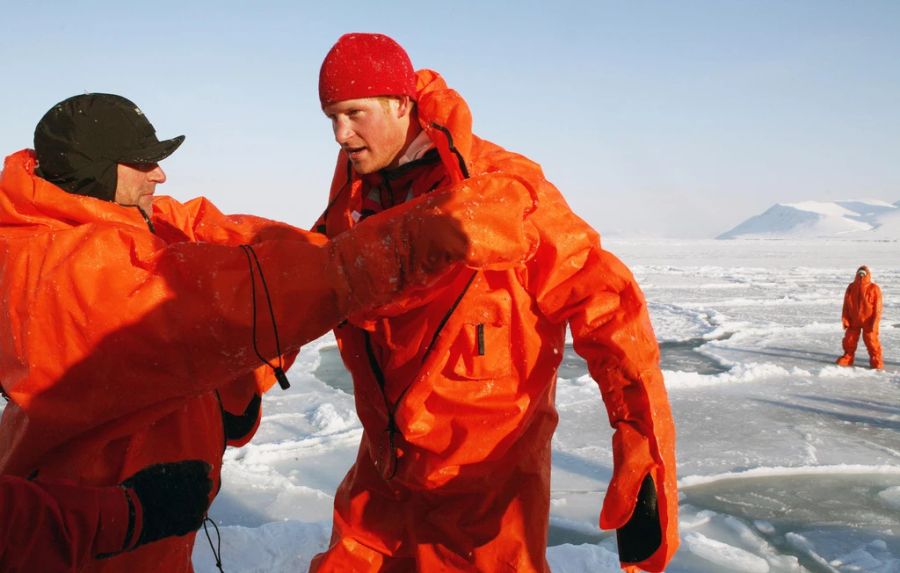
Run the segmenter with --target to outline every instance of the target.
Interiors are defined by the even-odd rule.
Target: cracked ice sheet
[[[656,334],[665,342],[694,341],[698,353],[724,367],[723,373],[704,375],[691,371],[692,363],[663,359],[678,433],[678,469],[681,487],[681,548],[667,570],[671,573],[718,573],[731,571],[899,573],[897,509],[900,503],[900,274],[896,243],[754,241],[608,242],[604,243],[633,269],[649,301]],[[304,571],[312,555],[326,547],[330,530],[331,496],[355,457],[360,430],[349,393],[334,354],[333,336],[306,346],[290,373],[292,388],[285,393],[276,388],[264,398],[264,420],[250,447],[227,451],[223,491],[209,513],[222,524],[223,558],[227,572]],[[558,388],[560,423],[554,442],[549,562],[556,573],[616,572],[615,539],[595,526],[611,470],[610,431],[598,390],[582,365],[568,356]],[[838,368],[832,364],[840,349],[839,313],[843,291],[858,264],[869,264],[886,297],[882,336],[889,368],[886,372]],[[202,532],[194,549],[197,573],[215,571]]]

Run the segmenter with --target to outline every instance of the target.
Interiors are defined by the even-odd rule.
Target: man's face
[[[356,172],[363,175],[394,166],[405,145],[410,118],[411,100],[407,98],[379,98],[373,97],[348,100],[334,103],[323,108],[324,113],[331,121],[336,141],[348,155]]]
[[[157,163],[150,164],[117,164],[117,183],[115,197],[115,202],[120,205],[129,206],[139,206],[144,212],[149,214],[151,210],[152,200],[156,185],[166,181],[166,175]]]

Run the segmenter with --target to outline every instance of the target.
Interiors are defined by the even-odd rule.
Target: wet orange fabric
[[[0,476],[0,507],[2,511],[0,522],[0,571],[7,573],[74,573],[92,555],[121,551],[127,542],[129,512],[125,490],[117,486],[98,488],[71,485],[64,483],[48,483],[41,480],[30,481],[12,476]]]
[[[283,353],[293,355],[300,345],[325,333],[351,312],[359,312],[385,302],[407,286],[427,285],[428,273],[448,268],[456,260],[517,263],[530,249],[521,221],[535,201],[528,193],[497,198],[497,217],[513,218],[500,232],[489,230],[490,216],[479,222],[465,215],[473,192],[418,202],[391,219],[378,217],[333,240],[285,225],[249,216],[224,216],[203,198],[183,205],[165,196],[153,201],[153,234],[137,210],[65,192],[34,175],[34,153],[26,149],[7,158],[0,180],[0,294],[4,303],[0,312],[0,381],[10,398],[0,423],[0,473],[24,476],[37,472],[44,479],[68,478],[90,486],[112,485],[154,463],[199,459],[210,463],[216,492],[224,447],[222,412],[216,390],[222,389],[224,404],[239,410],[244,399],[271,386],[274,379],[253,350],[251,284],[256,284],[257,345],[265,359],[277,363],[273,332],[259,274],[250,281],[251,254],[234,245],[251,243],[266,278]],[[84,571],[189,571],[193,535],[164,539],[108,559],[90,561]]]
[[[344,361],[353,376],[356,406],[365,431],[356,461],[337,491],[331,547],[312,562],[311,571],[480,571],[548,571],[545,555],[548,528],[551,437],[558,422],[554,401],[556,372],[564,352],[567,324],[571,329],[576,351],[583,356],[602,393],[614,429],[615,470],[600,518],[603,528],[619,528],[630,518],[642,480],[649,474],[657,486],[663,544],[639,566],[660,572],[678,547],[673,423],[659,365],[659,352],[642,293],[626,266],[600,246],[599,236],[570,210],[560,193],[544,179],[539,165],[473,135],[467,104],[434,72],[422,69],[419,73],[418,120],[437,148],[441,161],[400,168],[420,170],[412,185],[442,188],[467,178],[484,181],[515,175],[538,196],[537,209],[527,219],[538,246],[526,262],[510,270],[455,271],[427,292],[405,298],[375,313],[359,313],[335,331]],[[315,227],[331,237],[352,227],[378,178],[355,176],[344,153],[340,153],[327,210]],[[423,190],[411,187],[410,197]]]
[[[862,266],[857,270],[865,270],[865,276],[856,275],[853,282],[849,284],[845,292],[842,314],[842,326],[846,330],[842,343],[844,355],[838,359],[838,364],[846,366],[853,365],[858,342],[861,334],[870,357],[870,367],[875,368],[883,368],[883,351],[878,336],[883,303],[880,287],[872,281],[871,273],[868,267]]]

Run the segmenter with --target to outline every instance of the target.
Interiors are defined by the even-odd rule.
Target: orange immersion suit
[[[882,346],[879,341],[879,324],[882,312],[882,294],[879,286],[872,281],[870,271],[867,266],[860,266],[853,282],[849,284],[845,292],[842,314],[842,325],[845,331],[842,343],[844,354],[837,360],[837,364],[844,366],[853,366],[860,335],[862,332],[862,337],[870,358],[870,367],[879,369],[884,367]]]
[[[97,488],[58,483],[49,483],[38,480],[31,481],[12,476],[0,476],[0,571],[6,572],[73,573],[93,555],[121,551],[129,534],[129,507],[126,490],[118,485]]]
[[[249,216],[225,216],[202,197],[184,205],[168,197],[155,198],[149,226],[137,209],[69,193],[34,175],[34,151],[24,150],[7,157],[0,179],[0,383],[9,400],[0,422],[0,473],[51,480],[66,479],[84,486],[113,486],[142,468],[158,463],[197,458],[210,464],[216,495],[225,443],[243,444],[253,434],[259,417],[259,395],[274,383],[273,371],[260,360],[280,364],[270,311],[288,364],[300,345],[325,333],[346,316],[385,303],[405,289],[428,284],[429,277],[461,259],[470,263],[518,264],[532,248],[523,226],[524,216],[534,208],[534,197],[528,193],[497,195],[490,187],[464,186],[433,200],[419,201],[397,217],[377,217],[332,240],[279,223]],[[163,571],[170,573],[190,572],[194,534],[166,538],[108,558],[91,558],[82,571]],[[469,216],[469,199],[490,206],[491,215],[482,220]]]
[[[620,529],[620,559],[649,571],[662,571],[678,546],[674,426],[659,364],[659,352],[643,295],[628,268],[601,246],[597,233],[571,211],[558,190],[545,180],[538,164],[473,135],[469,110],[463,99],[433,70],[418,71],[417,119],[437,150],[397,169],[360,177],[353,171],[345,154],[340,152],[327,209],[315,228],[331,237],[352,228],[375,197],[389,203],[472,178],[499,179],[514,175],[538,196],[537,208],[527,221],[538,246],[527,261],[513,269],[452,272],[429,291],[404,298],[374,313],[357,313],[335,330],[343,360],[353,377],[356,405],[364,430],[356,461],[337,490],[331,546],[311,562],[313,572],[505,571],[546,572],[552,438],[558,417],[554,402],[557,369],[564,353],[567,325],[571,328],[575,350],[587,360],[589,371],[599,385],[614,432],[614,470],[600,517],[601,528]],[[632,527],[640,513],[651,522],[646,528]]]

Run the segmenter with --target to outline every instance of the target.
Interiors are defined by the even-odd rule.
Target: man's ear
[[[415,106],[415,102],[408,95],[398,96],[397,115],[398,119],[403,118],[411,114]]]

